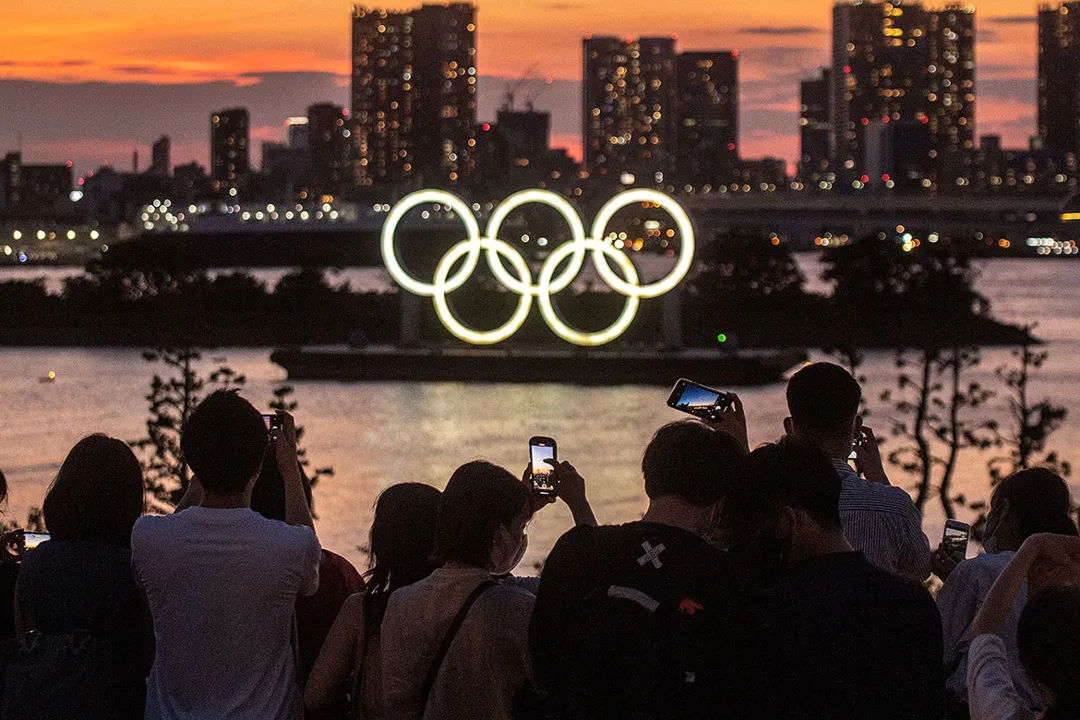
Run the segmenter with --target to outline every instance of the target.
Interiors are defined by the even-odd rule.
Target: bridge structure
[[[751,193],[739,196],[712,193],[682,196],[680,200],[694,219],[703,238],[718,232],[773,233],[798,245],[813,245],[818,238],[859,237],[881,234],[909,233],[924,239],[929,236],[986,239],[988,244],[1006,240],[1015,245],[1024,243],[1030,238],[1054,238],[1067,241],[1080,239],[1080,214],[1069,213],[1074,200],[1062,198],[1030,197],[970,197],[879,195],[813,195],[798,193]]]

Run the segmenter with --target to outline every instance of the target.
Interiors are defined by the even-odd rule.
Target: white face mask
[[[492,554],[492,564],[491,573],[496,576],[510,574],[520,562],[528,547],[528,536],[523,531],[521,540],[512,545],[515,541],[507,529],[500,526],[499,532],[504,536],[498,540]]]

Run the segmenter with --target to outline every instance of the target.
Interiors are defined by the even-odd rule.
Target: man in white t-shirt
[[[294,607],[297,596],[316,593],[320,551],[297,465],[295,428],[291,415],[279,412],[282,428],[271,441],[261,414],[237,393],[221,391],[210,396],[192,413],[181,442],[184,457],[197,478],[181,506],[194,501],[198,504],[168,517],[143,517],[136,523],[132,536],[133,574],[149,600],[156,640],[155,658],[147,683],[146,720],[231,718],[298,720],[304,716],[294,637]],[[249,509],[251,492],[269,446],[286,483],[286,523],[266,519]]]

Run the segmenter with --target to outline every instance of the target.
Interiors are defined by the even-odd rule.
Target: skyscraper
[[[250,171],[250,122],[247,108],[233,108],[216,113],[211,116],[211,179],[214,192],[235,197]]]
[[[616,179],[626,172],[642,176],[650,184],[658,174],[673,170],[676,121],[676,66],[675,43],[672,38],[642,38],[638,40],[624,40],[613,37],[588,37],[584,42],[584,144],[586,169],[591,173]]]
[[[171,140],[169,136],[161,136],[152,146],[152,162],[148,174],[159,177],[167,177],[171,175]]]
[[[1039,58],[1038,112],[1039,134],[1047,150],[1080,156],[1080,54],[1080,2],[1067,2],[1058,6],[1044,5],[1039,9],[1038,20]]]
[[[350,143],[351,133],[347,125],[348,113],[343,107],[328,103],[312,105],[308,108],[307,141],[306,145],[315,190],[327,193],[337,193],[345,184],[351,184],[350,151]]]
[[[473,169],[474,128],[476,120],[476,8],[468,2],[445,5],[424,5],[410,12],[394,13],[357,6],[353,9],[352,132],[357,183],[364,185],[421,178],[431,184],[452,184],[466,179]]]
[[[975,12],[973,8],[960,5],[948,5],[945,9],[929,11],[930,62],[928,68],[928,113],[932,152],[937,174],[937,186],[942,190],[970,185],[975,154]]]
[[[927,34],[927,13],[919,3],[870,2],[855,0],[836,4],[833,13],[833,96],[832,100],[833,152],[838,176],[849,182],[866,175],[867,129],[872,123],[906,122],[910,121],[927,122],[927,77],[930,60],[930,43]]]
[[[413,130],[415,97],[413,17],[408,13],[392,13],[355,6],[353,10],[352,30],[353,40],[352,111],[353,155],[357,164],[355,175],[359,185],[401,182],[413,176]]]
[[[800,89],[800,140],[801,150],[798,171],[798,178],[810,186],[817,186],[823,182],[829,182],[830,164],[830,145],[831,71],[823,67],[820,77],[802,81]]]
[[[716,51],[712,52],[689,52],[678,55],[676,88],[678,95],[677,112],[676,165],[679,182],[697,185],[726,183],[731,181],[738,156],[738,51]]]

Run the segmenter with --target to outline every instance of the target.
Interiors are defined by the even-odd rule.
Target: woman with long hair
[[[149,617],[133,574],[130,545],[131,528],[144,509],[144,488],[141,466],[125,442],[96,433],[79,441],[68,454],[43,502],[43,515],[51,539],[24,553],[16,594],[16,624],[19,634],[32,630],[48,636],[62,636],[82,633],[111,646],[114,661],[112,669],[117,685],[109,700],[108,716],[114,718],[142,718],[146,677],[152,658],[152,631]]]
[[[308,680],[305,691],[305,705],[309,713],[325,717],[344,717],[377,720],[385,717],[383,700],[380,628],[390,597],[396,590],[428,577],[437,566],[433,559],[437,510],[440,492],[433,487],[419,483],[402,483],[386,489],[377,500],[370,538],[370,569],[365,577],[367,589],[346,599],[324,644]]]

